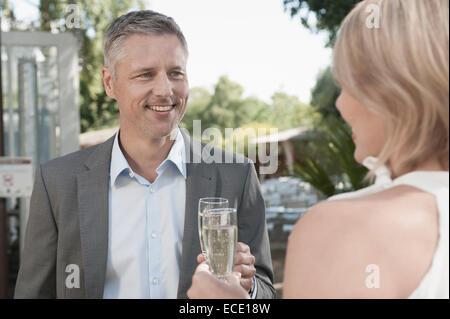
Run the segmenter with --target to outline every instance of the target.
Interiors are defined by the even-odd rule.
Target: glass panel
[[[8,50],[2,45],[3,91],[4,110],[3,114],[5,129],[4,139],[5,143],[5,154],[9,156],[25,155],[33,157],[35,163],[43,163],[57,156],[60,145],[59,136],[59,115],[57,50],[56,46],[44,47],[22,46],[10,47]],[[37,115],[31,111],[37,108]],[[24,134],[19,138],[21,129]],[[10,66],[7,65],[10,59]],[[11,142],[14,148],[10,146]]]

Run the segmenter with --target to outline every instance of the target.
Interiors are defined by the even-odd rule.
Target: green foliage
[[[182,124],[192,133],[194,120],[201,120],[202,128],[215,127],[222,129],[227,128],[237,128],[251,122],[263,122],[267,117],[267,113],[269,109],[267,104],[253,97],[243,98],[243,89],[241,85],[228,79],[226,76],[219,78],[218,82],[215,86],[213,94],[210,94],[205,88],[195,88],[191,89],[187,111]]]
[[[303,166],[299,165],[295,165],[295,175],[300,178],[304,181],[310,184],[320,191],[327,197],[329,197],[336,194],[336,188],[334,184],[325,170],[316,162],[308,158]]]
[[[337,193],[352,191],[366,187],[367,183],[364,179],[368,171],[365,167],[357,163],[353,156],[355,150],[355,146],[348,127],[340,120],[333,117],[329,117],[323,122],[318,135],[310,144],[310,148],[308,152],[310,157],[301,165],[295,166],[295,173],[298,177],[311,184],[317,189],[327,196],[331,196]]]
[[[114,101],[108,98],[104,90],[101,75],[101,69],[103,65],[103,39],[107,28],[113,20],[133,9],[144,9],[144,0],[93,0],[88,2],[79,0],[68,0],[63,2],[58,0],[40,0],[39,9],[40,14],[39,21],[32,21],[26,29],[37,31],[66,32],[72,32],[78,40],[80,45],[79,54],[81,66],[80,77],[80,104],[81,132],[117,124],[118,107]],[[67,29],[65,21],[73,12],[68,8],[70,4],[76,4],[80,10],[80,28]],[[13,30],[20,24],[15,19],[14,12],[9,9],[10,5],[7,0],[2,0],[2,6]]]
[[[117,124],[118,108],[117,104],[107,96],[103,86],[101,75],[101,69],[103,66],[103,41],[105,32],[110,23],[118,17],[134,8],[143,8],[144,5],[142,0],[127,0],[123,1],[107,0],[95,0],[81,6],[84,26],[82,34],[83,44],[81,50],[81,54],[83,67],[80,73],[80,95],[85,98],[81,99],[82,103],[80,104],[81,130],[83,132],[89,129],[96,129]]]
[[[289,95],[283,92],[277,92],[272,96],[272,100],[270,104],[264,102],[254,97],[243,97],[243,87],[237,83],[232,81],[223,75],[218,81],[212,94],[203,88],[192,88],[186,113],[182,122],[182,126],[192,133],[194,120],[201,120],[202,129],[213,127],[218,128],[222,130],[226,128],[238,128],[243,127],[251,123],[257,123],[266,127],[276,127],[281,130],[302,126],[312,127],[321,121],[321,115],[311,106],[300,102],[298,97]]]
[[[355,147],[348,128],[343,122],[341,117],[335,106],[336,101],[340,93],[340,89],[334,81],[330,67],[319,73],[315,86],[312,90],[312,97],[311,104],[317,112],[325,119],[317,128],[319,133],[313,141],[309,143],[307,149],[302,151],[303,157],[307,158],[302,165],[297,165],[295,169],[296,175],[311,184],[327,196],[331,196],[337,193],[356,190],[367,186],[364,178],[367,173],[367,169],[356,162],[353,157]],[[302,24],[313,32],[317,33],[323,31],[328,32],[329,36],[327,46],[332,47],[335,42],[341,22],[345,17],[360,0],[283,0],[284,10],[290,13],[291,17],[299,16]]]
[[[101,75],[101,69],[103,65],[103,40],[106,29],[115,18],[133,9],[144,8],[144,0],[94,0],[87,2],[79,0],[67,0],[63,2],[56,0],[41,0],[39,6],[40,15],[38,21],[34,21],[27,25],[28,30],[59,32],[72,32],[79,41],[80,73],[80,118],[81,132],[83,132],[117,124],[118,112],[117,103],[108,98],[104,90]],[[322,117],[314,108],[300,102],[297,97],[281,92],[274,93],[271,102],[267,103],[254,97],[243,97],[244,90],[241,85],[230,80],[226,77],[220,77],[212,93],[203,88],[192,88],[188,109],[182,124],[191,132],[193,120],[200,119],[203,127],[238,128],[252,122],[277,127],[281,130],[301,126],[314,126]],[[65,21],[71,11],[67,10],[69,4],[77,4],[80,11],[81,28],[67,29]],[[15,20],[13,11],[9,9],[10,5],[8,0],[1,0],[2,8],[12,27]]]
[[[14,23],[16,20],[15,15],[8,0],[0,0],[0,12],[2,15],[4,17],[10,21],[10,24],[14,24]],[[13,29],[15,28],[10,28]],[[0,18],[1,20],[1,16]]]
[[[339,118],[340,118],[340,114],[335,105],[337,99],[340,93],[340,88],[336,84],[334,80],[332,74],[331,69],[330,67],[320,72],[315,85],[312,90],[312,94],[311,105],[318,109],[316,110],[323,115],[323,117],[333,116]]]
[[[272,106],[271,110],[272,118],[269,122],[281,130],[289,129],[297,127],[313,127],[320,123],[322,117],[320,115],[314,108],[307,104],[305,104],[299,101],[298,97],[287,94],[283,92],[276,92],[272,97]]]
[[[283,0],[284,9],[290,13],[291,17],[297,16],[298,15],[302,24],[313,32],[327,31],[329,33],[328,46],[333,46],[334,42],[335,42],[339,27],[342,21],[345,17],[360,0]],[[314,13],[315,19],[310,19],[310,13]]]

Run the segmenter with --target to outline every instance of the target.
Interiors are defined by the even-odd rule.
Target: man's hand
[[[241,242],[238,242],[236,251],[235,260],[235,264],[232,272],[237,272],[241,274],[240,283],[243,288],[249,293],[253,287],[253,278],[256,272],[254,265],[255,261],[255,257],[251,254],[249,246]],[[197,258],[197,262],[201,263],[205,261],[205,256],[201,253]]]
[[[249,246],[243,243],[239,242],[237,244],[237,249],[235,259],[235,264],[232,272],[237,272],[241,273],[241,277],[240,282],[241,286],[249,293],[253,287],[253,278],[256,272],[254,265],[255,261],[255,257],[251,254]]]

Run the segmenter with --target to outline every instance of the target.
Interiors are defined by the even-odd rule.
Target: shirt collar
[[[171,162],[176,166],[185,179],[187,178],[186,167],[186,153],[184,140],[181,132],[180,128],[177,128],[175,141],[167,157],[158,168],[156,172],[160,173],[162,172],[166,163]]]
[[[119,145],[119,140],[118,140],[120,129],[115,135],[112,151],[111,158],[110,172],[111,184],[114,184],[117,178],[123,171],[127,170],[131,172],[132,172],[132,170],[123,154]]]
[[[181,132],[179,128],[177,128],[175,141],[167,157],[161,164],[157,169],[158,174],[161,174],[169,163],[170,161],[174,164],[185,179],[187,178],[186,161],[186,153],[184,141]],[[118,176],[124,171],[128,171],[134,173],[127,161],[119,145],[119,138],[118,140],[120,129],[115,136],[112,150],[110,170],[111,183],[114,184]]]

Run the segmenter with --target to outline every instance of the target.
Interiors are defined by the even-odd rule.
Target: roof
[[[79,143],[81,148],[83,148],[99,144],[103,142],[104,142],[111,137],[117,132],[119,128],[117,127],[112,127],[114,128],[102,129],[104,130],[91,131],[83,133],[79,135]]]
[[[308,127],[300,127],[298,128],[290,129],[273,134],[259,137],[251,141],[256,144],[268,143],[281,142],[291,140],[307,140],[311,138],[314,132],[315,131]],[[79,135],[79,141],[81,148],[92,146],[104,142],[111,137],[118,131],[118,127],[111,128],[83,133]]]
[[[300,127],[298,128],[290,129],[273,134],[259,137],[251,141],[256,144],[268,143],[281,142],[291,140],[301,140],[310,139],[314,131],[309,127]]]

